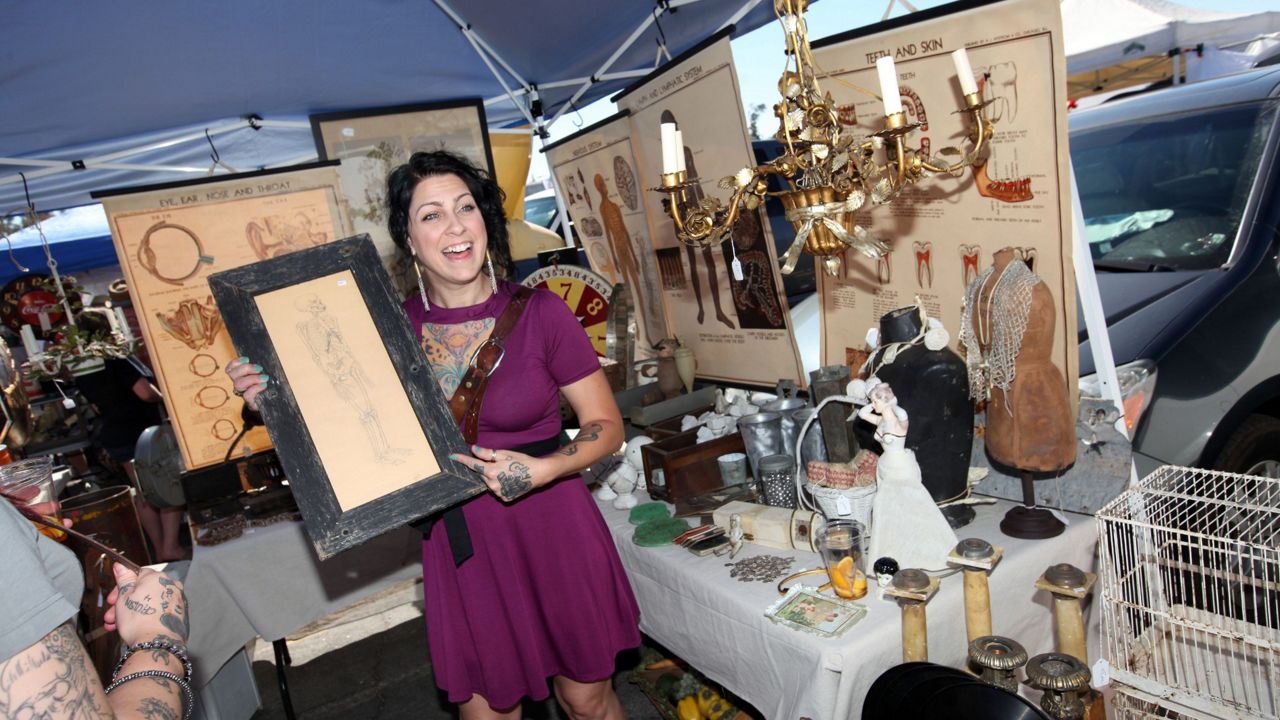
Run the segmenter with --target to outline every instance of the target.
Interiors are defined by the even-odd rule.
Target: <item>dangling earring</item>
[[[423,277],[415,255],[412,260],[417,278],[417,282],[424,310],[425,311],[429,312],[430,307]]]
[[[492,291],[495,295],[498,291],[498,290],[495,272],[491,257],[488,251],[486,251],[486,260],[487,268],[491,284]]]

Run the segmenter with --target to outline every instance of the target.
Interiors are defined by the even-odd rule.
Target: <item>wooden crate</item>
[[[702,443],[698,442],[695,428],[643,446],[641,450],[646,478],[652,478],[654,469],[662,469],[665,477],[665,486],[655,487],[650,481],[646,484],[651,499],[673,502],[677,499],[704,494],[725,486],[720,474],[717,458],[725,454],[745,451],[741,434],[735,433]]]

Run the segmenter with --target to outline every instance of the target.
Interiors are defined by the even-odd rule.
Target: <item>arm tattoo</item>
[[[560,455],[571,456],[577,453],[579,449],[579,444],[598,440],[604,428],[601,422],[591,422],[582,427],[572,443],[557,451]]]
[[[148,697],[143,699],[138,708],[139,715],[146,720],[177,720],[179,716],[169,705],[155,698]]]
[[[500,486],[499,496],[505,500],[512,500],[532,489],[530,468],[522,463],[516,462],[510,462],[507,470],[499,473],[497,479]]]
[[[52,631],[36,643],[0,664],[0,717],[109,717],[111,711],[105,704],[99,705],[92,687],[96,684],[87,655],[69,622]]]

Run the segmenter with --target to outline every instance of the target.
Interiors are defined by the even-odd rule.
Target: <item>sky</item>
[[[760,119],[759,130],[762,137],[771,136],[778,128],[771,109],[778,99],[776,85],[784,63],[782,31],[777,23],[769,23],[732,41],[732,48],[744,106],[764,104],[767,109]],[[910,14],[902,0],[867,0],[821,0],[812,4],[806,14],[811,41],[881,21],[889,7],[889,17],[898,17]],[[607,97],[581,109],[578,113],[569,112],[549,128],[551,142],[565,137],[616,112],[616,108]],[[1222,12],[1249,13],[1280,9],[1280,0],[1178,0],[1182,6]],[[547,174],[544,156],[535,150],[530,175],[531,180],[542,180]],[[943,5],[947,0],[908,0],[918,10]]]

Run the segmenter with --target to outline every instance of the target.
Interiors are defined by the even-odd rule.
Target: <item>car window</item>
[[[1071,133],[1070,146],[1092,256],[1098,269],[1206,269],[1222,265],[1230,254],[1268,134],[1273,123],[1276,103],[1267,101],[1137,119]]]
[[[525,219],[535,225],[549,228],[555,218],[557,210],[555,197],[543,197],[525,200]]]

